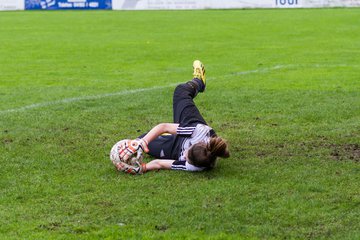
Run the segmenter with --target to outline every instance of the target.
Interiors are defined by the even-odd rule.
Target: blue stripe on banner
[[[95,9],[107,9],[111,10],[112,8],[112,0],[25,0],[25,9],[28,10],[54,10],[73,9],[71,10],[78,9],[82,9],[86,10]]]

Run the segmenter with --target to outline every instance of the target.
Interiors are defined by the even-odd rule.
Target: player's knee
[[[177,85],[177,86],[174,91],[174,95],[177,95],[183,93],[186,89],[186,84],[184,83],[182,84]]]

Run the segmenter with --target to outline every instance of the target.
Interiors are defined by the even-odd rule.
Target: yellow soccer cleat
[[[205,86],[206,86],[206,82],[205,69],[204,65],[199,60],[195,60],[193,63],[193,68],[194,70],[193,77],[198,79],[202,80]]]

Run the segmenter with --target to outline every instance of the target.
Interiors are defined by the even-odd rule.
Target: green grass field
[[[0,12],[0,239],[360,239],[360,9],[345,9],[186,11],[54,11]],[[212,172],[193,173],[172,171],[150,172],[141,176],[131,176],[116,172],[108,157],[111,146],[122,138],[134,138],[159,123],[172,121],[172,92],[176,84],[191,79],[193,59],[200,59],[206,64],[208,81],[207,91],[197,97],[196,102],[208,123],[230,143],[231,158],[220,161]]]

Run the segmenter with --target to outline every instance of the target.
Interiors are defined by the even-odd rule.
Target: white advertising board
[[[24,0],[0,0],[0,10],[24,10]]]
[[[360,0],[223,0],[225,1],[217,0],[112,0],[112,5],[114,10],[134,10],[169,9],[177,10],[184,9],[219,9],[242,8],[307,8],[330,7],[360,7]]]
[[[173,10],[190,9],[220,9],[243,8],[310,8],[333,7],[360,7],[360,0],[222,0],[149,0],[100,0],[103,1],[112,2],[112,9],[117,10],[148,10],[169,9]],[[36,3],[48,5],[55,1],[53,0],[0,0],[0,10],[23,10],[25,7],[25,2],[29,5]],[[77,0],[80,1],[87,1],[85,0]],[[111,4],[107,4],[109,7]]]

